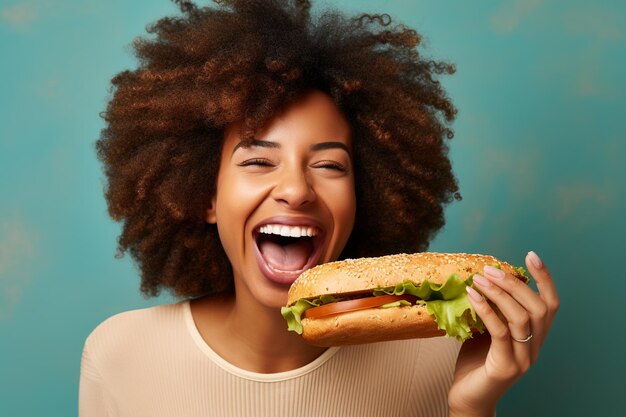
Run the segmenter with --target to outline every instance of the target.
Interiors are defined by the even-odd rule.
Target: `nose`
[[[293,169],[287,170],[281,173],[280,177],[272,191],[272,197],[277,201],[284,205],[288,206],[289,208],[296,209],[316,201],[316,194],[307,173],[300,170]]]

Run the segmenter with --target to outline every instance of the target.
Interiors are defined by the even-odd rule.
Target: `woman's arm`
[[[80,373],[79,396],[79,417],[113,417],[115,414],[111,412],[109,406],[110,402],[108,390],[106,388],[103,380],[95,364],[87,341],[84,346],[82,356]]]

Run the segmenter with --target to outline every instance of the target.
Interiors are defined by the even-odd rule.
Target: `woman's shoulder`
[[[162,338],[173,332],[179,331],[184,325],[184,310],[187,300],[166,304],[120,312],[109,317],[96,326],[86,338],[85,345],[99,350],[118,345],[123,341],[127,346],[128,342],[146,343],[155,338]]]
[[[176,352],[186,345],[180,341],[185,341],[185,308],[188,302],[186,300],[171,304],[166,304],[126,311],[110,316],[95,327],[88,336],[84,343],[81,364],[81,375],[92,380],[115,382],[123,381],[131,375],[145,375],[145,371],[151,368],[154,363],[162,363],[164,356],[175,357]]]

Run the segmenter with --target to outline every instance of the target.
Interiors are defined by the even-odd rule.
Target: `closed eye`
[[[274,166],[272,162],[270,160],[262,158],[251,158],[253,159],[249,159],[237,164],[237,165],[241,167],[252,166],[271,167]]]
[[[314,169],[315,168],[320,168],[324,169],[335,170],[340,172],[344,172],[344,173],[348,171],[347,167],[342,164],[339,163],[334,161],[319,161],[312,165]]]

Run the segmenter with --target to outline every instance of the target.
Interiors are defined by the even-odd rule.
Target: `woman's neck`
[[[220,356],[237,367],[258,373],[275,373],[296,369],[309,363],[322,354],[326,349],[306,344],[300,336],[287,330],[287,326],[278,309],[262,305],[248,298],[240,292],[236,295],[205,298],[192,301],[192,314],[197,327],[206,343]]]

